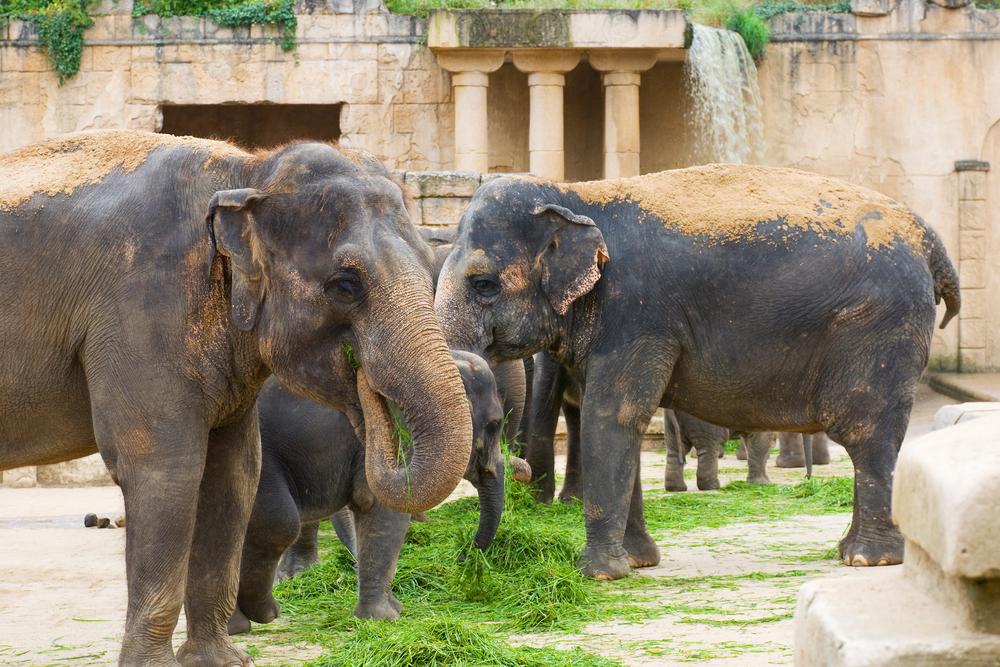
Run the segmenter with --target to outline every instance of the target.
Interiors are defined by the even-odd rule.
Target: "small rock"
[[[96,514],[92,513],[88,513],[84,518],[84,526],[89,528],[97,526],[98,522],[98,518]]]
[[[107,528],[112,524],[109,518],[103,517],[105,518],[100,518],[97,527],[101,529]]]
[[[114,520],[114,522],[117,527],[124,528],[126,524],[126,519],[124,515],[121,515]]]

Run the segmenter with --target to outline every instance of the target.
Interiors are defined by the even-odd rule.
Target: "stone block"
[[[44,53],[34,46],[18,46],[5,49],[4,63],[5,75],[9,72],[44,72],[49,71],[50,67]]]
[[[1000,636],[1000,579],[972,579],[946,576],[940,567],[929,554],[912,541],[907,539],[904,550],[904,576],[918,589],[936,600],[941,605],[957,615],[962,626],[977,631]]]
[[[960,330],[959,342],[961,348],[985,348],[987,340],[986,320],[982,319],[960,318],[959,326]]]
[[[421,199],[421,225],[436,226],[458,224],[459,220],[471,201],[471,198],[459,197],[434,197]]]
[[[794,632],[794,664],[798,667],[975,667],[996,665],[1000,650],[1000,636],[963,629],[961,616],[921,590],[904,576],[905,565],[870,568],[860,568],[806,583],[799,589]]]
[[[971,289],[961,288],[962,303],[961,316],[972,319],[979,319],[987,317],[987,306],[989,301],[987,295],[987,290],[983,289]]]
[[[0,486],[12,488],[28,488],[37,486],[36,475],[37,470],[36,466],[28,466],[0,472]]]
[[[115,27],[114,25],[116,18],[113,14],[108,16],[97,16],[93,17],[94,25],[85,31],[85,42],[97,40],[109,40],[114,38],[115,32]]]
[[[37,481],[39,485],[48,486],[104,486],[114,484],[106,467],[103,460],[98,453],[90,456],[52,465],[39,466],[37,472]]]
[[[1000,414],[933,432],[909,442],[900,452],[895,471],[892,498],[893,517],[906,539],[921,547],[941,568],[945,576],[969,578],[1000,578],[1000,512],[996,512],[996,499],[1000,497]]]
[[[961,200],[959,203],[959,225],[962,230],[985,230],[987,221],[986,204],[985,200]]]
[[[506,173],[489,173],[485,174],[482,174],[481,180],[481,184],[485,185],[487,183],[494,180],[511,176],[518,175],[526,176],[530,174],[520,173],[522,174]]]
[[[418,197],[425,198],[464,197],[471,197],[480,185],[481,175],[476,172],[440,171],[434,172],[408,171],[406,177],[406,184],[414,187]]]
[[[985,231],[981,229],[966,229],[962,228],[959,233],[960,247],[960,259],[985,259],[987,250],[987,240]]]
[[[861,16],[886,16],[889,12],[889,0],[851,0],[851,12],[856,15]]]
[[[1000,415],[1000,402],[967,402],[962,404],[947,405],[940,408],[935,415],[933,423],[933,430],[938,430],[986,416],[995,416]]]
[[[962,288],[979,289],[986,287],[986,262],[983,260],[966,259],[959,261],[959,266],[960,284]]]
[[[986,171],[975,171],[970,170],[959,172],[959,200],[982,200],[986,198]]]
[[[983,372],[989,370],[986,361],[986,348],[963,348],[959,347],[959,371],[966,373],[970,373]]]

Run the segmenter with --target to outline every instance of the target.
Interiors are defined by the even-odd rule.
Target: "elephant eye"
[[[469,284],[473,290],[482,296],[487,297],[491,297],[497,295],[500,291],[500,286],[498,282],[490,276],[480,274],[469,277]]]
[[[348,303],[356,301],[363,295],[364,290],[360,280],[357,275],[352,272],[343,272],[334,275],[330,278],[325,287],[325,293],[330,297],[343,302]]]
[[[495,420],[490,422],[486,425],[485,429],[487,436],[491,438],[496,436],[499,432],[501,427],[501,421]]]

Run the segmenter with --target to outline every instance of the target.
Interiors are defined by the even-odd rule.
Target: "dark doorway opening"
[[[163,118],[162,133],[230,141],[246,149],[271,148],[299,138],[317,141],[337,141],[340,137],[340,118],[343,104],[318,105],[304,104],[262,104],[244,105],[232,104],[228,105],[166,105],[162,106]]]

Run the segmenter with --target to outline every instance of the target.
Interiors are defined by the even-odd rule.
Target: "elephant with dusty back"
[[[848,451],[856,471],[852,527],[840,542],[840,556],[851,565],[901,563],[904,542],[890,515],[891,474],[912,407],[916,386],[929,358],[937,302],[943,297],[948,307],[942,326],[959,312],[958,278],[936,233],[905,207],[873,191],[809,173],[746,165],[712,165],[612,181],[555,184],[530,177],[499,179],[479,188],[460,223],[455,245],[441,272],[435,306],[449,345],[479,353],[495,364],[547,350],[583,388],[581,450],[587,541],[578,564],[585,575],[609,579],[624,577],[631,566],[651,566],[659,562],[659,550],[644,526],[639,461],[640,441],[654,411],[662,405],[739,431],[825,432]]]
[[[126,131],[67,134],[0,157],[0,469],[62,461],[99,451],[123,493],[128,520],[126,547],[128,606],[120,665],[245,665],[251,660],[229,640],[225,626],[235,608],[241,547],[257,483],[261,459],[256,401],[262,385],[272,372],[294,391],[343,410],[366,447],[367,479],[376,498],[401,513],[426,510],[445,498],[464,475],[473,437],[463,383],[433,313],[432,257],[408,218],[401,189],[372,156],[323,144],[296,143],[268,153],[249,154],[225,143]],[[414,442],[403,462],[394,438],[391,405],[409,426]],[[183,604],[188,637],[174,656],[171,637]]]

